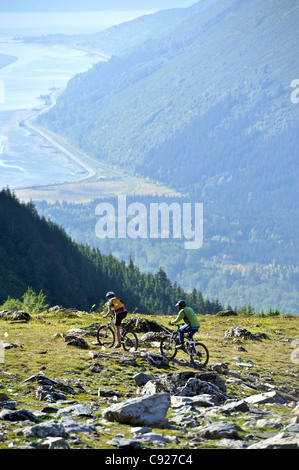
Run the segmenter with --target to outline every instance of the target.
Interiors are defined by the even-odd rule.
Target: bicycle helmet
[[[113,296],[115,296],[114,292],[107,292],[106,297]]]
[[[186,303],[185,300],[179,300],[176,304],[175,306],[177,307],[178,306],[183,308],[186,307]]]

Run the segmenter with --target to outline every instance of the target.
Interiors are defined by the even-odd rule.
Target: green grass
[[[38,384],[22,385],[24,380],[42,370],[45,375],[74,387],[79,392],[72,395],[68,394],[68,399],[96,404],[95,415],[101,424],[101,414],[103,407],[108,405],[103,398],[97,396],[98,388],[108,388],[125,394],[130,393],[134,396],[137,388],[132,376],[141,371],[157,375],[185,370],[189,365],[182,366],[175,362],[161,368],[156,368],[143,358],[136,356],[134,365],[122,362],[122,357],[130,355],[122,350],[110,350],[110,356],[92,359],[90,351],[103,352],[93,336],[84,336],[90,348],[85,350],[68,346],[63,337],[71,328],[83,328],[97,322],[101,324],[107,321],[96,313],[84,313],[79,316],[74,313],[49,313],[33,315],[28,323],[11,323],[0,319],[0,341],[20,344],[22,346],[5,350],[5,361],[0,367],[0,383],[4,388],[0,390],[17,401],[17,409],[24,408],[40,410],[47,404],[43,401],[38,401],[34,394]],[[261,382],[271,382],[275,387],[297,387],[298,365],[292,363],[290,357],[292,350],[289,342],[281,342],[281,338],[298,338],[299,328],[299,318],[294,316],[281,316],[258,318],[239,315],[232,317],[200,316],[200,329],[196,337],[208,346],[210,354],[209,365],[218,362],[225,362],[229,364],[229,369],[239,371],[242,377],[248,376],[248,370],[241,370],[234,364],[236,356],[241,356],[246,363],[250,359],[254,364],[250,371],[258,375]],[[75,449],[87,446],[94,448],[108,448],[106,442],[116,434],[122,434],[126,437],[131,437],[130,426],[113,423],[102,424],[101,432],[95,437],[80,435],[81,444],[74,444]],[[240,344],[236,344],[230,339],[223,339],[223,333],[233,325],[244,327],[253,333],[259,331],[267,334],[270,338],[260,341],[240,340]],[[152,429],[156,433],[177,437],[177,443],[165,444],[164,448],[186,448],[187,437],[180,427],[173,429]],[[6,441],[0,442],[0,448],[5,448],[8,441],[17,439],[20,446],[23,438],[14,434],[17,427],[14,423],[5,423],[5,429],[9,430]],[[235,421],[244,430],[239,433],[245,435],[251,432],[249,427],[243,428],[243,423],[247,421],[246,414],[232,414],[229,419]],[[237,385],[227,383],[227,393],[239,398],[244,398],[244,390]],[[154,316],[149,318],[167,326],[171,316]],[[104,368],[100,373],[91,372],[90,366],[97,362]],[[246,395],[263,392],[247,389]],[[246,352],[236,350],[234,346],[243,346]],[[204,448],[216,446],[214,442],[210,441]],[[169,409],[168,418],[172,416],[175,410]],[[159,353],[158,348],[150,348],[154,353]],[[78,384],[84,388],[84,393],[78,389]],[[276,406],[277,412],[281,414],[281,407]],[[47,414],[43,419],[54,419]],[[150,447],[156,447],[158,442],[153,442]],[[287,409],[282,411],[282,416],[287,413]],[[4,373],[14,374],[15,378]]]

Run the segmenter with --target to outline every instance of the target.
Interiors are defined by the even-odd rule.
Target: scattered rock
[[[22,409],[14,411],[12,411],[5,409],[0,412],[0,419],[10,421],[27,421],[27,420],[35,422],[39,422],[40,420],[35,414],[30,411],[26,409],[22,408]]]
[[[233,422],[225,421],[217,421],[213,423],[202,427],[197,433],[198,436],[207,439],[220,439],[224,438],[233,439],[240,439],[240,435],[239,437],[236,426]]]
[[[33,426],[26,426],[22,432],[24,436],[29,437],[37,437],[41,438],[50,437],[62,437],[66,435],[66,433],[63,424],[53,420],[41,423],[39,423]]]
[[[277,392],[275,391],[271,391],[269,392],[263,393],[250,396],[244,399],[248,404],[259,404],[274,403],[283,404],[288,402],[288,400],[283,396]]]
[[[169,393],[159,393],[144,397],[136,398],[115,404],[103,410],[102,416],[109,421],[116,421],[120,423],[134,425],[139,425],[160,426],[163,422],[170,404],[170,397]]]
[[[252,333],[244,328],[242,328],[238,326],[233,326],[224,333],[223,337],[226,338],[236,337],[238,338],[254,340],[269,339],[269,337],[264,333],[259,333],[261,332],[256,333]]]
[[[52,449],[70,449],[70,447],[66,439],[65,439],[61,437],[48,437],[42,442],[42,446],[43,448]]]

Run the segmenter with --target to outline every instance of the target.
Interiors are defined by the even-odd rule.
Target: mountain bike
[[[193,339],[193,334],[189,335],[186,339],[185,344],[185,351],[177,347],[180,346],[178,328],[183,325],[177,325],[177,331],[170,332],[165,329],[167,332],[167,336],[163,337],[160,343],[160,350],[161,354],[169,360],[173,360],[175,358],[179,359],[178,360],[186,358],[186,353],[190,358],[190,362],[195,363],[194,359],[196,358],[196,365],[201,368],[207,366],[209,359],[209,353],[208,349],[204,344]]]
[[[114,315],[110,317],[110,321],[105,325],[100,326],[97,331],[97,339],[100,345],[104,347],[111,348],[114,346],[116,337],[115,320]],[[136,351],[138,348],[138,338],[136,334],[130,327],[130,321],[126,322],[123,322],[121,328],[121,343],[125,351]]]

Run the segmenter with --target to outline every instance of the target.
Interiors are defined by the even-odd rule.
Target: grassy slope
[[[106,402],[96,397],[99,387],[112,389],[125,393],[129,392],[136,393],[136,386],[132,376],[140,371],[157,375],[191,369],[187,364],[183,366],[171,361],[169,366],[157,369],[144,359],[136,356],[136,365],[122,364],[123,350],[112,350],[106,358],[92,360],[89,351],[102,352],[92,336],[83,338],[89,343],[89,350],[78,349],[68,346],[60,335],[74,328],[83,328],[95,322],[105,322],[100,314],[95,313],[78,315],[73,313],[63,314],[46,313],[32,316],[31,322],[25,324],[11,323],[0,319],[0,341],[19,343],[23,346],[5,350],[5,362],[1,364],[0,383],[4,388],[0,391],[17,401],[17,409],[24,408],[40,410],[48,403],[39,401],[35,397],[35,389],[38,385],[23,386],[21,382],[42,369],[46,376],[76,387],[80,384],[86,392],[74,395],[75,400],[84,402],[88,405],[92,402],[101,405],[95,416],[101,421],[101,406],[107,406]],[[217,316],[200,316],[201,327],[198,338],[208,346],[210,353],[210,360],[207,370],[212,363],[225,362],[229,364],[229,369],[239,371],[243,377],[250,374],[244,369],[240,369],[234,364],[236,356],[241,356],[245,362],[251,360],[255,363],[249,373],[258,374],[261,383],[269,382],[277,388],[282,387],[286,390],[297,386],[298,365],[292,363],[290,357],[292,350],[289,342],[279,341],[283,338],[298,338],[299,328],[299,317],[281,316],[261,318],[244,316],[221,317]],[[82,442],[92,448],[108,448],[106,442],[115,434],[120,432],[130,438],[130,426],[109,423],[97,437],[79,435]],[[233,325],[244,327],[253,333],[262,332],[269,336],[268,340],[256,341],[244,340],[240,341],[247,352],[236,351],[232,340],[223,338],[223,333]],[[157,432],[179,437],[178,445],[168,444],[166,448],[187,448],[188,438],[178,429],[157,430]],[[262,392],[263,390],[244,389],[235,384],[227,383],[227,392],[239,399],[249,395]],[[20,446],[23,437],[17,437],[14,424],[5,422],[7,441],[0,442],[0,448],[5,448],[7,442],[13,439]],[[283,406],[273,407],[283,422],[290,410]],[[246,414],[236,415],[228,417],[242,428],[242,422],[246,421]],[[100,362],[104,369],[99,373],[91,373],[90,366],[96,362]],[[160,316],[153,318],[160,323],[168,324],[170,317]],[[13,374],[20,378],[17,381],[1,372]],[[248,434],[251,430],[245,429],[240,434]],[[210,441],[205,447],[214,446]],[[46,415],[45,419],[54,418]],[[169,410],[169,418],[173,411]],[[158,353],[157,349],[152,351]]]

